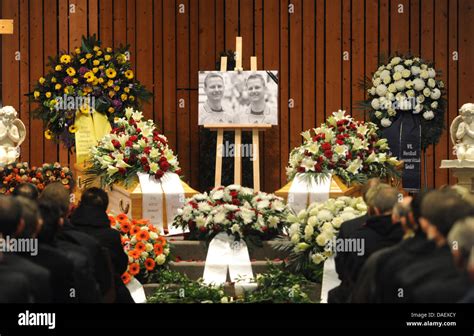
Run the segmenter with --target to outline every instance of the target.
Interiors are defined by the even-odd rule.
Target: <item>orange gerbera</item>
[[[140,227],[136,226],[132,226],[131,231],[130,229],[130,233],[131,235],[135,235],[140,231]]]
[[[135,245],[135,249],[141,252],[144,252],[146,250],[146,246],[145,243],[144,243],[140,241],[141,242],[139,242]]]
[[[148,257],[145,261],[145,266],[148,271],[152,271],[155,267],[155,261],[153,259],[149,258]]]
[[[140,257],[141,253],[141,252],[135,249],[134,250],[130,250],[128,253],[128,255],[132,257],[134,259],[138,259]]]
[[[162,237],[164,236],[159,236],[157,239],[157,241],[159,244],[160,242],[162,246],[166,246],[167,243],[166,238]]]
[[[148,231],[142,230],[141,230],[136,234],[136,238],[138,241],[147,240],[150,238]]]
[[[118,221],[122,222],[127,220],[128,218],[126,214],[122,213],[123,214],[119,214],[116,218]]]
[[[131,276],[128,272],[124,272],[126,273],[122,274],[121,278],[124,284],[128,284],[131,280]]]
[[[133,263],[129,264],[128,270],[131,275],[137,275],[140,271],[140,267],[138,263]]]
[[[113,216],[109,215],[108,217],[109,217],[110,224],[111,226],[115,226],[116,222],[116,220]]]
[[[130,231],[131,227],[132,226],[128,223],[122,223],[121,226],[121,232],[124,233],[128,233]]]
[[[156,255],[161,255],[163,252],[163,246],[160,244],[155,244],[154,247],[154,251]]]

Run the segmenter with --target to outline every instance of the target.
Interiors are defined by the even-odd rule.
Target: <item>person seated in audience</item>
[[[99,243],[95,238],[75,228],[71,223],[69,219],[70,199],[70,191],[64,187],[61,183],[51,183],[41,192],[40,200],[48,200],[57,205],[60,211],[60,219],[63,223],[62,228],[58,233],[57,238],[58,243],[63,250],[68,251],[76,261],[76,268],[81,272],[77,275],[85,280],[81,282],[85,286],[79,296],[81,302],[95,302],[109,289],[112,275],[107,264],[107,256],[105,256]]]
[[[106,211],[108,207],[108,195],[104,190],[97,188],[91,188],[84,191],[81,197],[80,203],[78,207],[72,215],[71,220],[72,224],[78,229],[96,238],[102,246],[108,248],[112,262],[115,276],[116,298],[118,303],[132,303],[134,302],[128,290],[122,281],[121,276],[126,270],[128,266],[128,257],[122,246],[120,233],[116,230],[111,228],[109,219]]]
[[[345,239],[354,239],[363,243],[364,249],[361,253],[358,251],[337,252],[347,254],[343,268],[339,274],[342,284],[328,292],[328,303],[349,302],[352,291],[360,270],[369,256],[376,251],[386,247],[391,246],[397,243],[402,239],[403,233],[400,224],[393,224],[391,218],[392,210],[398,199],[398,190],[386,184],[380,184],[369,190],[367,197],[367,202],[369,217],[366,221],[366,223]]]
[[[39,198],[39,194],[38,190],[36,186],[30,183],[21,183],[13,190],[12,195],[15,196],[22,196],[28,199],[35,201]]]
[[[474,303],[474,217],[472,216],[457,222],[456,223],[451,230],[448,236],[449,245],[451,249],[456,266],[464,272],[466,272],[470,282],[470,288],[459,302],[462,303]]]
[[[368,213],[342,223],[340,227],[337,239],[345,239],[351,235],[359,228],[364,225],[368,217]],[[379,178],[370,178],[363,186],[361,191],[364,202],[367,203],[367,194],[370,189],[380,184],[381,183]],[[335,257],[335,265],[337,273],[340,273],[344,267],[345,259],[347,255],[346,253],[337,253]]]
[[[447,236],[454,223],[473,214],[473,207],[452,190],[448,189],[440,191],[431,191],[423,198],[419,223],[429,242],[413,256],[413,260],[406,264],[393,275],[393,284],[397,294],[398,302],[431,303],[444,303],[455,302],[460,299],[467,288],[467,281],[455,266],[447,240]],[[446,286],[449,282],[456,283],[456,286]]]
[[[52,301],[55,303],[73,303],[78,302],[76,293],[77,289],[77,284],[75,283],[74,270],[74,264],[62,250],[58,247],[57,240],[57,234],[62,224],[60,220],[60,212],[57,206],[53,203],[46,200],[39,200],[39,204],[40,214],[43,220],[43,224],[39,233],[38,238],[39,242],[38,247],[38,255],[34,256],[26,256],[31,261],[49,270],[51,277]]]
[[[15,271],[3,263],[3,255],[0,250],[0,304],[17,303],[33,303],[32,294],[30,290],[30,281],[23,273]],[[3,238],[0,233],[0,239],[4,239]]]
[[[35,238],[39,230],[38,209],[35,203],[22,197],[14,198],[15,197],[0,196],[0,218],[2,219],[0,223],[0,234],[4,237],[9,236],[12,238]],[[40,303],[44,303],[51,302],[51,283],[50,272],[45,268],[28,259],[34,251],[19,251],[3,254],[3,258],[2,265],[10,271],[19,273],[25,277],[29,283],[28,287],[31,292],[31,302]]]

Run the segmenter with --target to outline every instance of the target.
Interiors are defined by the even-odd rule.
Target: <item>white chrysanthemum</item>
[[[200,215],[195,218],[196,226],[199,228],[204,227],[206,224],[206,218],[204,216]]]
[[[421,72],[421,71],[420,67],[416,66],[412,66],[411,69],[411,73],[416,76],[417,75]]]
[[[376,94],[380,96],[384,96],[387,91],[387,89],[386,85],[381,84],[376,87]]]
[[[343,220],[343,222],[353,219],[357,216],[356,215],[354,212],[342,212],[339,217]]]
[[[383,118],[381,121],[381,125],[384,127],[388,127],[393,123],[387,118]]]
[[[224,195],[224,191],[222,190],[215,190],[211,192],[211,197],[216,200],[222,199]]]
[[[202,201],[198,202],[198,207],[199,211],[204,212],[208,212],[212,210],[211,206],[206,202],[208,201]]]
[[[398,91],[400,91],[405,90],[405,86],[406,82],[404,79],[400,79],[395,82],[395,85]]]
[[[279,223],[280,223],[280,221],[279,217],[275,216],[270,216],[268,219],[268,226],[271,228],[277,228]]]
[[[245,224],[249,224],[252,223],[255,215],[255,212],[252,210],[245,208],[241,208],[241,211],[238,212],[239,216],[241,217]]]
[[[238,224],[234,224],[233,226],[232,224],[231,231],[233,233],[240,233],[240,226]]]
[[[223,223],[226,219],[226,214],[222,211],[221,211],[214,215],[214,220],[213,218],[214,223],[219,224]]]
[[[278,211],[283,211],[285,208],[285,204],[281,201],[277,199],[278,200],[273,201],[272,205],[272,209]]]
[[[316,216],[319,222],[322,223],[329,221],[331,221],[334,216],[333,215],[330,210],[325,209],[321,209]]]
[[[270,202],[267,200],[263,200],[258,202],[257,203],[257,208],[258,210],[262,210],[266,209],[270,206]]]
[[[427,111],[423,113],[423,118],[426,120],[432,120],[435,116],[433,112],[434,111],[429,110],[431,111]]]
[[[338,217],[337,217],[332,220],[332,224],[335,229],[339,229],[341,225],[343,222],[342,218]]]
[[[430,96],[432,98],[430,99],[436,100],[440,98],[441,96],[441,91],[437,88],[435,88],[432,92]]]
[[[302,222],[305,220],[308,214],[306,210],[307,209],[302,209],[302,211],[301,209],[297,215],[299,221]]]
[[[371,104],[372,108],[376,110],[380,108],[380,103],[379,99],[375,98],[371,101]]]
[[[235,211],[239,209],[239,207],[235,205],[231,204],[224,204],[224,208],[228,211],[234,212]]]
[[[232,190],[239,191],[241,188],[241,186],[236,184],[231,184],[233,185],[229,185],[227,188],[227,189]]]
[[[326,258],[325,258],[323,254],[319,253],[314,253],[316,254],[313,254],[311,258],[313,263],[316,264],[320,264],[320,263],[325,261]]]

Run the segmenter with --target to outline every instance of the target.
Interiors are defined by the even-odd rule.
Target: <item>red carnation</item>
[[[170,165],[167,161],[163,161],[161,162],[160,163],[160,168],[165,172],[169,169]]]
[[[148,164],[147,164],[143,166],[143,168],[145,172],[149,172],[150,170],[150,168]]]
[[[231,190],[233,191],[229,191],[231,192],[229,193],[233,198],[238,196],[238,192],[235,190]]]
[[[197,209],[198,208],[198,204],[195,202],[191,202],[190,201],[189,206],[190,204],[193,209]]]
[[[130,135],[130,141],[134,142],[138,140],[138,137],[136,135],[132,135],[131,137]]]
[[[120,146],[120,142],[114,139],[113,141],[112,139],[112,143],[115,148],[119,148]]]
[[[324,152],[324,156],[328,158],[329,159],[331,159],[333,155],[333,152],[331,150],[327,150],[325,151]]]
[[[321,147],[323,151],[326,151],[331,149],[332,147],[330,143],[326,142],[322,144]]]
[[[336,140],[336,143],[339,145],[343,145],[344,143],[344,141],[340,140]]]
[[[320,164],[318,163],[314,165],[314,168],[316,172],[321,172],[322,170],[322,168]]]
[[[144,153],[147,155],[149,155],[151,151],[151,148],[149,147],[145,147],[144,149]]]
[[[156,172],[155,177],[156,179],[160,179],[164,174],[164,172],[160,170]]]
[[[205,233],[207,230],[208,229],[204,226],[203,226],[199,228],[199,231]]]
[[[337,121],[337,126],[340,127],[338,126],[343,126],[345,124],[345,120],[341,120]]]
[[[181,169],[177,169],[176,171],[175,169],[175,173],[178,175],[181,175],[182,174],[182,170]]]
[[[342,133],[343,132],[346,130],[344,126],[340,126],[339,128],[338,126],[338,132]]]
[[[300,173],[304,173],[306,171],[305,168],[300,166],[300,167],[297,168],[297,172]]]
[[[142,157],[140,160],[142,164],[148,164],[148,159],[146,157]]]
[[[240,205],[240,200],[236,198],[235,197],[232,201],[232,204],[238,206]]]

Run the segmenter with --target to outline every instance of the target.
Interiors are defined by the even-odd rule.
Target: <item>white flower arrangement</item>
[[[403,57],[397,56],[390,59],[388,63],[381,65],[366,84],[366,88],[368,95],[367,100],[362,102],[361,106],[370,111],[372,121],[382,128],[390,127],[399,114],[409,110],[420,118],[422,129],[422,148],[426,148],[430,144],[436,143],[442,133],[445,103],[443,96],[445,86],[442,80],[436,79],[438,74],[432,65],[417,57]]]
[[[282,198],[262,192],[255,192],[251,189],[235,185],[213,189],[210,193],[197,194],[186,200],[185,206],[178,210],[178,214],[174,219],[172,226],[190,230],[188,239],[196,240],[207,240],[221,232],[226,232],[237,240],[251,236],[263,240],[267,240],[283,234],[283,230],[287,225],[287,220],[289,209]]]

